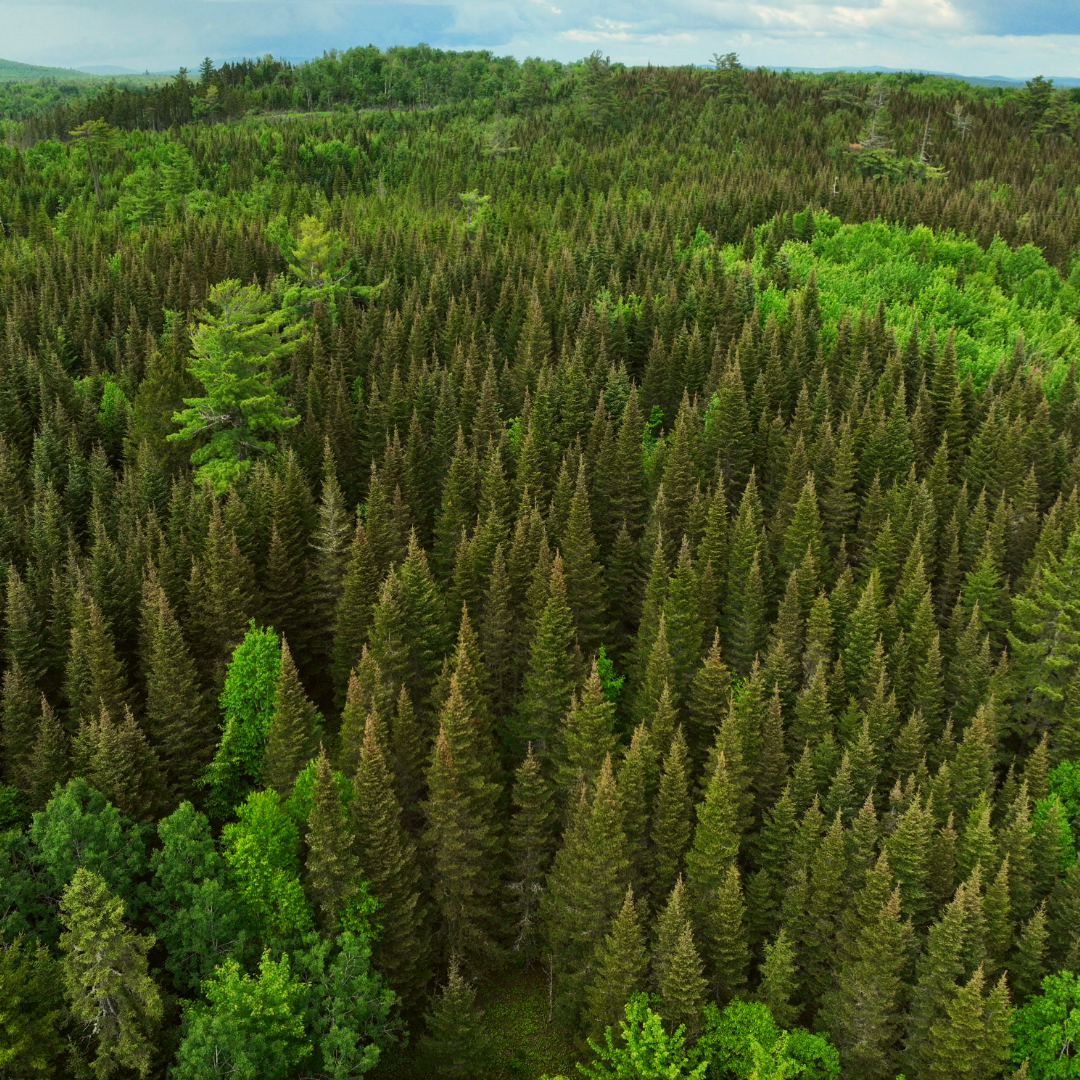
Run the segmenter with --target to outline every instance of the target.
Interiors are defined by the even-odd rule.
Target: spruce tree
[[[644,932],[640,922],[632,887],[628,886],[622,907],[612,921],[610,930],[597,951],[595,975],[587,993],[586,1008],[590,1030],[597,1033],[618,1023],[627,1002],[645,987],[648,968],[648,954]]]
[[[322,926],[330,933],[335,929],[348,902],[358,885],[358,864],[354,853],[347,815],[341,801],[325,749],[320,745],[315,775],[312,804],[307,821],[307,837],[306,880],[308,896],[317,912]]]
[[[3,677],[2,727],[0,731],[4,757],[3,778],[9,784],[27,791],[31,785],[30,775],[39,711],[39,699],[40,693],[23,673],[17,660],[12,660]]]
[[[408,1008],[414,1005],[427,979],[427,951],[422,933],[424,914],[421,904],[419,876],[415,848],[402,827],[400,806],[395,797],[391,773],[377,739],[375,718],[369,715],[354,781],[354,796],[350,804],[351,828],[361,873],[368,884],[371,893],[380,903],[378,918],[383,928],[372,946],[375,963]]]
[[[339,706],[343,703],[350,672],[358,662],[371,625],[374,606],[378,598],[379,572],[362,523],[358,520],[349,552],[340,594],[333,616],[333,638],[331,662],[331,675],[335,690],[335,701]]]
[[[532,743],[534,752],[543,763],[551,762],[555,751],[556,735],[559,725],[569,708],[577,679],[574,670],[575,631],[571,611],[567,603],[566,588],[561,558],[557,555],[552,566],[549,582],[549,596],[540,617],[529,652],[529,659],[514,732],[516,744],[523,755],[526,744]]]
[[[188,793],[199,770],[207,764],[212,749],[213,729],[207,718],[203,697],[194,665],[179,626],[163,590],[154,577],[148,577],[144,587],[143,607],[144,663],[146,670],[146,700],[145,727],[168,779],[180,793]]]
[[[142,936],[124,924],[124,901],[112,895],[102,877],[79,867],[60,899],[60,916],[64,930],[58,943],[63,957],[64,979],[74,1018],[87,1029],[94,1046],[93,1071],[104,1078],[122,1069],[132,1069],[144,1078],[149,1074],[154,1056],[154,1035],[163,1013],[160,991],[148,971],[147,954],[154,944],[153,936]]]
[[[757,999],[766,1005],[777,1025],[784,1029],[793,1027],[797,1021],[798,1011],[790,1002],[796,987],[796,954],[786,930],[781,928],[773,941],[764,946],[764,959],[759,968],[760,980],[757,991]]]
[[[69,743],[65,729],[43,695],[40,702],[40,718],[26,773],[31,808],[41,810],[52,796],[57,785],[66,782],[70,772]]]
[[[308,698],[302,685],[287,642],[282,638],[281,669],[275,688],[274,711],[268,734],[262,767],[262,778],[284,798],[291,793],[298,774],[316,754],[323,720]]]
[[[440,727],[427,774],[428,798],[424,811],[427,825],[424,837],[433,864],[432,891],[440,921],[440,935],[447,953],[456,952],[469,967],[480,966],[489,959],[495,922],[496,863],[500,837],[495,813],[497,788],[488,775],[489,763],[479,741],[477,718],[468,711],[456,674],[451,679],[449,696],[440,715]]]
[[[591,801],[581,798],[554,860],[541,906],[541,918],[551,956],[556,1010],[573,1025],[580,1023],[588,989],[595,972],[597,950],[626,892],[630,867],[610,757],[603,764]]]
[[[661,1012],[671,1033],[683,1025],[693,1033],[697,1030],[699,1017],[706,998],[707,984],[702,974],[703,965],[694,943],[690,914],[685,900],[682,879],[678,878],[665,906],[657,918],[656,939],[652,955],[653,978],[659,995]]]
[[[550,791],[539,763],[530,746],[525,759],[515,772],[512,799],[515,811],[508,828],[508,871],[506,885],[513,948],[528,966],[538,959],[541,942],[541,929],[539,921],[540,904],[555,843],[554,829],[555,819]]]
[[[659,908],[681,874],[683,859],[691,837],[693,809],[689,793],[688,754],[681,728],[677,728],[665,757],[651,821],[652,865],[652,894],[655,907]]]
[[[450,957],[447,982],[425,1017],[427,1032],[420,1040],[419,1053],[428,1075],[463,1080],[486,1073],[492,1056],[491,1039],[482,1023],[482,1013],[475,1008],[475,990],[462,974],[458,958],[455,954]]]
[[[597,663],[594,659],[590,673],[582,689],[580,699],[576,695],[560,732],[555,774],[557,786],[563,799],[569,799],[571,807],[575,801],[578,789],[595,779],[605,758],[616,750],[615,708],[605,695],[600,679]]]

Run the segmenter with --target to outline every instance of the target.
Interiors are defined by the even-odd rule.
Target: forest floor
[[[578,1076],[575,1063],[582,1055],[582,1051],[571,1038],[549,1021],[548,982],[542,970],[531,973],[515,972],[488,980],[478,986],[477,1005],[483,1012],[484,1025],[492,1039],[494,1062],[490,1075],[493,1080],[538,1080],[545,1075]],[[416,1037],[410,1045],[401,1053],[387,1053],[372,1075],[373,1080],[411,1080],[425,1076],[416,1056]]]

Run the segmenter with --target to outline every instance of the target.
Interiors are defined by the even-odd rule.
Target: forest
[[[929,76],[813,75],[743,68],[732,53],[700,68],[624,68],[597,54],[570,65],[419,48],[336,52],[305,65],[247,60],[140,86],[0,87],[0,1077],[276,1080],[425,1077],[623,1080],[1056,1080],[1080,1075],[1080,97],[1038,77],[1018,92]]]

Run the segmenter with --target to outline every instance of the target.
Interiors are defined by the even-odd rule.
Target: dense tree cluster
[[[1058,1075],[1080,958],[1080,401],[1076,198],[1042,196],[1078,165],[1051,148],[1017,200],[988,190],[960,138],[949,180],[848,178],[835,198],[823,163],[801,176],[773,160],[796,130],[824,152],[809,120],[825,88],[726,65],[707,85],[687,71],[613,72],[596,56],[582,68],[569,129],[555,107],[502,127],[463,110],[117,134],[97,177],[77,142],[2,151],[0,286],[0,565],[3,575],[0,986],[5,988],[0,1068],[29,1075],[359,1076],[427,1012],[421,1057],[453,1076],[485,1059],[473,984],[511,964],[548,973],[555,1023],[595,1042],[594,1076],[623,1076],[636,1046],[662,1076],[833,1075],[871,1079]],[[635,115],[619,104],[645,76],[664,84]],[[984,138],[1009,140],[1010,104]],[[1031,145],[1002,152],[1034,171]],[[684,141],[714,119],[726,133]]]

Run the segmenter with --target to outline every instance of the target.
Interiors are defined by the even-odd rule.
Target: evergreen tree
[[[651,822],[652,860],[652,887],[654,904],[658,908],[681,875],[683,858],[690,840],[692,807],[689,791],[688,762],[687,746],[678,727],[663,762],[662,771]]]
[[[451,679],[450,694],[440,716],[440,726],[427,776],[428,800],[424,807],[427,826],[424,836],[433,861],[433,892],[448,952],[455,952],[471,965],[480,965],[491,949],[491,935],[494,924],[495,865],[500,841],[494,812],[497,789],[486,773],[486,761],[477,740],[477,718],[468,712],[456,674]]]
[[[571,611],[567,603],[566,588],[561,558],[557,555],[552,566],[549,582],[549,596],[541,614],[529,652],[529,657],[515,731],[515,740],[524,752],[525,744],[532,743],[534,752],[543,763],[549,762],[554,754],[556,732],[571,703],[571,697],[577,681],[574,672],[575,631]]]
[[[395,797],[391,774],[377,736],[375,718],[369,715],[354,781],[354,796],[350,804],[351,830],[361,871],[372,894],[381,904],[378,917],[383,929],[372,946],[376,965],[407,1006],[414,1005],[427,978],[426,964],[427,952],[421,932],[424,918],[415,848],[402,827],[400,806]]]
[[[648,967],[648,955],[644,933],[640,923],[632,888],[628,886],[622,907],[612,921],[610,930],[597,951],[595,976],[588,991],[586,1007],[591,1029],[599,1031],[614,1024],[622,1013],[625,1003],[644,988]]]
[[[702,963],[694,943],[690,915],[684,898],[682,878],[679,878],[657,920],[656,941],[652,956],[652,967],[662,1010],[670,1032],[682,1026],[695,1033],[706,995],[707,985],[702,973]]]
[[[307,697],[302,685],[287,642],[282,638],[281,667],[276,683],[273,718],[269,726],[261,776],[284,798],[290,794],[298,774],[315,754],[322,724],[321,716]]]
[[[197,772],[208,763],[212,737],[194,665],[179,627],[161,587],[152,576],[144,586],[143,608],[144,662],[147,671],[145,726],[167,777],[178,790],[185,793],[190,791]]]
[[[136,933],[124,923],[124,901],[111,894],[103,878],[80,867],[65,890],[59,904],[64,931],[59,942],[63,957],[64,979],[74,1018],[88,1029],[94,1044],[93,1072],[105,1078],[124,1068],[134,1070],[143,1078],[150,1073],[154,1054],[153,1037],[164,1013],[159,990],[148,971],[147,955],[156,939]]]
[[[555,1004],[559,1014],[575,1025],[580,1021],[588,987],[595,975],[597,950],[624,896],[629,874],[626,841],[610,758],[603,765],[590,802],[582,796],[554,860],[541,906],[541,918],[551,956],[555,993]]]
[[[456,953],[450,957],[447,981],[425,1018],[427,1031],[420,1041],[419,1051],[428,1075],[450,1078],[467,1078],[486,1074],[492,1054],[491,1040],[482,1022],[482,1013],[475,1008],[475,989],[464,979]]]
[[[343,910],[358,885],[358,865],[353,850],[347,815],[341,801],[326,752],[321,745],[315,775],[312,806],[307,819],[307,843],[306,874],[308,896],[319,915],[322,925],[329,931],[333,931],[339,923]]]
[[[515,773],[512,799],[515,811],[508,830],[509,871],[506,886],[509,895],[508,906],[511,912],[511,930],[514,950],[522,956],[527,965],[537,960],[541,943],[539,917],[540,903],[544,890],[545,877],[552,858],[555,840],[552,799],[539,762],[533,754],[530,745],[525,759]]]
[[[790,1002],[796,987],[796,952],[785,929],[781,928],[773,941],[765,945],[763,962],[760,966],[760,980],[756,997],[768,1008],[778,1027],[787,1028],[794,1026],[798,1013]]]

